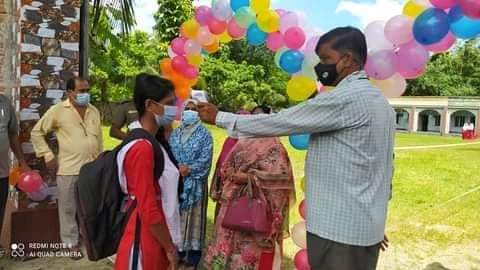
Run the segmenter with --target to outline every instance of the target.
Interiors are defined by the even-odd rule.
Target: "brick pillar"
[[[11,95],[13,90],[17,89],[17,65],[16,57],[18,48],[16,43],[17,37],[15,30],[18,24],[16,19],[18,19],[16,10],[15,1],[7,0],[0,0],[0,73],[0,91],[7,95]]]

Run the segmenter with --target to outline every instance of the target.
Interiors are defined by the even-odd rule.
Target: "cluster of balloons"
[[[301,221],[292,227],[292,237],[291,235],[293,241],[300,249],[296,254],[294,258],[294,264],[297,270],[310,270],[310,268],[308,260],[306,238],[306,230],[305,221]],[[301,217],[305,220],[306,218],[306,207],[305,202],[306,201],[302,200],[299,206],[299,212]],[[301,185],[303,192],[304,190],[305,178],[301,178]]]
[[[375,21],[369,24],[365,30],[369,52],[367,63],[365,68],[373,83],[381,89],[387,97],[397,97],[403,94],[407,85],[405,80],[417,78],[425,72],[431,54],[444,52],[450,49],[455,43],[457,38],[464,39],[473,38],[480,34],[480,1],[476,0],[409,0],[404,7],[403,14],[394,17],[387,21]]]
[[[48,184],[44,183],[43,179],[37,171],[30,171],[22,173],[18,166],[10,169],[9,180],[9,184],[13,186],[17,186],[21,190],[25,192],[31,201],[36,201],[36,202],[45,200],[49,196],[48,188]]]
[[[292,76],[287,86],[287,94],[294,101],[304,101],[316,91],[321,89],[321,85],[317,83],[314,67],[320,60],[315,52],[315,47],[321,34],[306,23],[306,16],[300,14],[279,9],[275,10],[270,9],[270,0],[213,0],[211,6],[200,6],[195,9],[194,16],[181,25],[180,36],[172,41],[168,50],[170,58],[162,60],[160,67],[162,75],[170,79],[175,85],[177,97],[182,100],[188,99],[191,87],[196,84],[199,74],[199,67],[203,62],[206,55],[216,53],[220,48],[220,43],[224,43],[245,38],[250,45],[255,46],[265,45],[271,51],[276,53],[275,62],[280,68]]]

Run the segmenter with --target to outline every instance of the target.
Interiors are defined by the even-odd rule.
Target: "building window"
[[[455,127],[463,127],[463,126],[465,123],[466,117],[464,116],[455,116]]]
[[[441,117],[442,116],[438,115],[436,116],[435,117],[435,126],[440,126],[441,124]]]

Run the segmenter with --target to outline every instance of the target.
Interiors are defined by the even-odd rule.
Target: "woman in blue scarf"
[[[213,153],[213,140],[211,134],[202,124],[199,118],[197,110],[197,102],[194,100],[187,100],[182,117],[182,122],[180,127],[174,130],[170,138],[170,144],[174,155],[179,165],[179,169],[180,173],[183,177],[184,188],[180,199],[181,229],[184,237],[183,246],[178,247],[182,259],[186,267],[196,267],[201,259],[201,252],[205,237],[207,202],[208,198],[207,193],[208,186],[207,181],[209,175]]]

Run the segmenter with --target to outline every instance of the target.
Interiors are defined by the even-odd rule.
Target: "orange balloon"
[[[13,186],[15,186],[17,183],[20,177],[21,173],[20,167],[19,166],[15,166],[17,167],[12,168],[9,175],[9,184]]]
[[[219,39],[216,37],[213,43],[208,45],[204,46],[205,51],[206,51],[210,54],[212,54],[218,51],[220,47]]]
[[[165,59],[164,59],[160,62],[160,66],[161,74],[166,77],[167,77],[171,76],[174,71],[172,66],[171,63],[171,59],[167,58]]]
[[[177,88],[175,91],[176,97],[183,101],[187,100],[190,96],[190,88]]]

